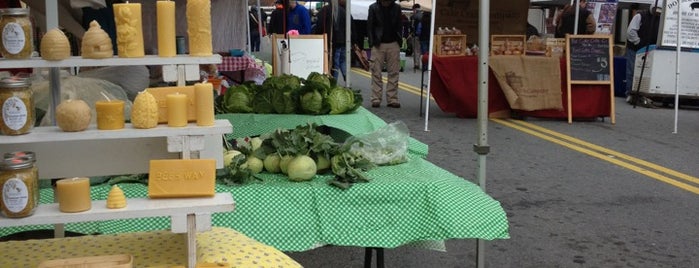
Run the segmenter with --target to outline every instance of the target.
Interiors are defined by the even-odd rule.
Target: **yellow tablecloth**
[[[92,256],[129,254],[134,257],[134,267],[167,267],[187,264],[186,234],[177,234],[167,231],[154,231],[148,232],[127,233],[108,235],[94,235],[53,239],[45,239],[18,241],[0,242],[0,267],[36,267],[42,262],[49,260]],[[298,263],[281,252],[272,247],[265,245],[229,228],[213,227],[210,231],[197,233],[197,262],[227,263],[234,267],[302,267]]]

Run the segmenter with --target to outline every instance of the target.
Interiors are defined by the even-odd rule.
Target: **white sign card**
[[[678,4],[681,12],[681,27],[680,31],[681,43],[681,47],[690,48],[699,48],[699,8],[692,9],[691,4],[699,2],[699,0],[666,0],[667,2],[662,11],[663,16],[662,27],[660,31],[661,39],[661,46],[677,47],[677,40]]]

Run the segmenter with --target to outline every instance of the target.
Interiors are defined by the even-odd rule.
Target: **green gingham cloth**
[[[283,175],[260,173],[262,181],[236,186],[216,185],[216,192],[230,192],[236,202],[236,209],[232,212],[213,214],[212,225],[232,228],[254,239],[283,251],[305,251],[324,245],[393,248],[422,241],[475,238],[488,240],[509,238],[507,217],[499,202],[491,198],[476,185],[432,164],[423,158],[426,147],[412,140],[408,163],[391,166],[383,166],[367,171],[371,181],[367,183],[358,183],[346,191],[329,185],[331,175],[319,175],[309,182],[290,182]],[[371,131],[386,124],[362,108],[352,115],[329,116],[218,115],[231,121],[237,137],[257,134],[277,129],[268,125],[292,128],[309,120],[325,125],[336,127],[353,134]],[[163,217],[66,224],[66,230],[84,233],[117,233],[169,229],[169,219]],[[122,183],[120,186],[128,198],[147,197],[147,186],[135,183]],[[105,199],[111,186],[102,184],[93,186],[91,193],[93,199]],[[52,228],[46,226],[26,226],[0,229],[0,236],[24,230]],[[47,203],[53,200],[51,189],[41,189],[41,203]]]

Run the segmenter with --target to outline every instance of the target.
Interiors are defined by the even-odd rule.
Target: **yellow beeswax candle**
[[[208,56],[213,55],[211,25],[211,4],[210,0],[187,0],[186,11],[189,41],[189,54],[193,56]]]
[[[58,180],[56,183],[56,195],[58,202],[60,212],[70,212],[68,213],[86,211],[91,209],[90,184],[89,178],[83,177],[76,177],[74,178],[69,178]]]
[[[142,26],[141,3],[127,3],[117,3],[113,5],[116,29],[118,57],[132,58],[144,57],[144,46]]]
[[[168,126],[173,127],[182,127],[187,125],[187,95],[178,93],[173,94],[169,94],[166,96],[167,108]]]
[[[161,57],[174,57],[176,54],[176,32],[175,27],[176,23],[175,18],[175,2],[167,0],[168,1],[157,1],[157,26],[158,48],[158,55]]]
[[[124,101],[120,100],[104,100],[100,101],[96,101],[95,106],[97,118],[97,128],[100,130],[110,130],[123,129],[125,125],[124,108]]]
[[[196,121],[198,126],[210,126],[214,125],[214,109],[213,105],[214,101],[214,97],[213,84],[209,83],[195,83],[194,88],[195,86],[196,112]]]

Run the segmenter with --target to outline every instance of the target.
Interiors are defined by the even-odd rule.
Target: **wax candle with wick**
[[[129,3],[127,0],[126,3],[117,3],[113,4],[114,15],[116,28],[118,55],[120,57],[132,58],[137,57],[144,57],[144,46],[142,24],[141,3]]]
[[[176,54],[176,31],[175,27],[176,23],[175,18],[175,2],[168,0],[157,1],[157,26],[158,48],[158,55],[161,57],[174,57]]]
[[[187,0],[186,6],[187,28],[189,40],[189,54],[192,56],[209,56],[213,54],[211,24],[211,4],[210,0]]]
[[[95,107],[97,118],[97,128],[100,130],[112,130],[123,129],[125,125],[124,106],[124,101],[120,100],[111,99],[103,93],[102,94],[106,100],[100,100],[95,102]]]
[[[169,94],[166,96],[167,110],[167,122],[169,127],[182,127],[187,126],[187,94],[181,94],[179,93]]]
[[[70,178],[58,180],[56,183],[56,198],[58,201],[60,211],[72,213],[86,211],[91,209],[90,182],[89,178],[83,177],[76,177],[74,178]]]
[[[215,120],[214,115],[214,109],[213,105],[214,101],[214,95],[213,84],[209,83],[194,83],[195,90],[196,108],[196,121],[198,126],[210,126],[214,125]]]

